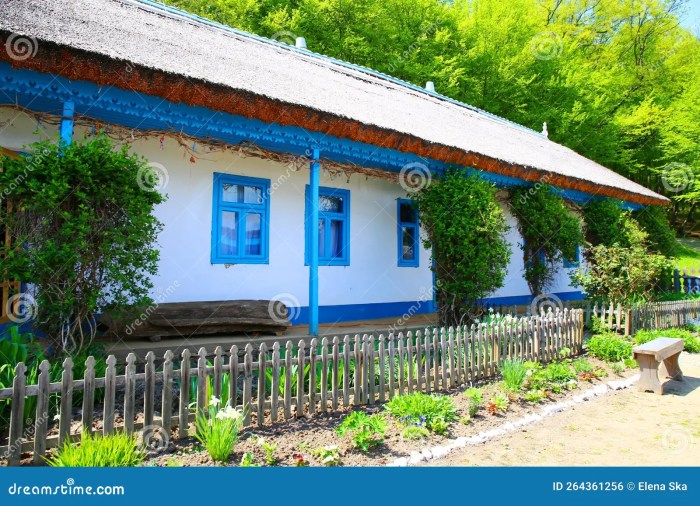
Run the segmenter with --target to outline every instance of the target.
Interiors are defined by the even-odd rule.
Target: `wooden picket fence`
[[[41,362],[37,385],[26,385],[26,368],[23,363],[17,364],[13,387],[0,390],[0,399],[11,399],[11,415],[8,443],[0,449],[10,465],[18,465],[23,452],[33,452],[33,462],[40,463],[47,450],[68,440],[79,441],[83,432],[99,431],[107,435],[117,430],[129,432],[158,430],[164,439],[187,437],[196,412],[206,410],[211,394],[242,410],[245,425],[261,425],[307,414],[324,413],[359,405],[371,405],[407,393],[444,391],[497,376],[500,360],[512,358],[545,362],[561,357],[581,353],[583,341],[583,310],[564,310],[537,316],[505,319],[487,324],[384,335],[369,334],[304,341],[256,345],[249,342],[242,351],[233,345],[227,353],[218,346],[211,357],[203,347],[194,358],[186,349],[177,360],[170,350],[158,364],[152,351],[147,354],[143,372],[137,372],[135,354],[129,354],[122,372],[118,372],[115,356],[107,357],[105,377],[95,378],[95,358],[87,358],[84,379],[74,380],[72,360],[64,360],[61,382],[50,382],[48,361]],[[32,425],[25,429],[24,404],[29,397],[37,397],[36,415]],[[82,420],[72,420],[73,395],[82,390]],[[57,434],[49,435],[49,421],[55,419],[49,405],[59,406],[55,418],[59,420]],[[96,410],[96,389],[101,389],[102,405]],[[142,410],[137,407],[136,392],[143,392]]]

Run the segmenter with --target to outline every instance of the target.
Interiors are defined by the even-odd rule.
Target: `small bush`
[[[137,445],[136,437],[132,434],[118,433],[106,436],[92,435],[84,431],[80,445],[74,445],[67,441],[59,449],[55,455],[45,459],[48,465],[52,467],[129,467],[136,466],[142,463],[145,457],[145,451]]]
[[[229,405],[220,409],[220,400],[213,396],[209,404],[208,413],[204,412],[197,413],[196,422],[196,432],[195,436],[208,452],[213,460],[217,462],[226,462],[238,440],[238,435],[242,426],[243,414]]]
[[[573,366],[576,373],[578,376],[582,373],[588,373],[592,372],[594,368],[590,362],[584,358],[579,358],[573,362]]]
[[[544,391],[538,390],[531,390],[533,391],[526,392],[523,397],[527,402],[534,403],[540,403],[543,399],[547,397]]]
[[[493,397],[489,403],[488,410],[489,414],[495,415],[499,413],[505,413],[508,409],[510,403],[508,397],[503,393],[498,393]]]
[[[410,425],[403,428],[401,432],[401,438],[408,440],[416,440],[421,439],[430,435],[430,431],[424,426],[420,425]]]
[[[465,395],[469,400],[469,404],[468,413],[470,418],[476,415],[478,411],[483,403],[483,395],[481,390],[477,388],[472,387],[465,391]]]
[[[684,350],[691,353],[700,353],[700,338],[691,331],[686,329],[671,328],[673,329],[658,330],[654,331],[642,330],[638,331],[634,337],[635,344],[643,344],[660,337],[678,338],[684,340]]]
[[[445,431],[448,424],[457,418],[457,409],[453,401],[449,396],[436,394],[429,395],[418,392],[416,393],[394,397],[385,407],[388,413],[401,421],[406,425],[424,425],[430,430],[434,432],[441,433]]]
[[[616,362],[611,364],[611,368],[613,372],[614,373],[619,376],[622,375],[623,372],[625,368],[623,362]]]
[[[609,362],[620,362],[632,355],[632,344],[625,340],[612,334],[595,335],[589,339],[587,343],[589,352],[594,356],[602,360]]]
[[[386,430],[386,420],[377,414],[371,416],[363,411],[354,411],[348,415],[336,429],[336,433],[341,436],[350,435],[354,447],[366,452],[383,442],[383,436]]]
[[[518,392],[521,390],[527,374],[527,369],[525,366],[523,361],[519,359],[506,359],[501,362],[500,368],[506,390],[513,392]]]

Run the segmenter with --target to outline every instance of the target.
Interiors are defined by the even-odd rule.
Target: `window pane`
[[[415,227],[402,227],[402,260],[415,260]]]
[[[325,220],[320,218],[318,223],[319,245],[319,258],[325,258],[327,255],[325,245]]]
[[[237,232],[237,226],[238,212],[223,211],[221,219],[221,233],[220,237],[221,245],[221,254],[226,256],[231,255],[238,255]]]
[[[245,216],[245,255],[262,255],[262,250],[261,234],[262,230],[262,218],[260,214],[254,213],[247,213]]]
[[[319,201],[319,210],[323,212],[335,212],[339,213],[343,212],[343,199],[340,197],[320,196]]]
[[[262,204],[262,189],[258,187],[232,184],[223,184],[223,198],[224,202]]]
[[[417,211],[412,204],[408,203],[401,203],[400,206],[400,218],[399,218],[401,222],[414,223],[417,221]]]
[[[343,258],[343,230],[344,222],[337,220],[332,220],[330,226],[330,258]]]

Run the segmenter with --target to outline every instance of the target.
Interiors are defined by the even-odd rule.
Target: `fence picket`
[[[248,343],[245,347],[243,381],[243,398],[242,402],[243,414],[243,421],[244,425],[248,425],[251,419],[252,393],[253,369],[252,365],[253,359],[253,347],[251,343]]]
[[[380,334],[379,339],[379,350],[378,363],[379,385],[379,402],[385,402],[385,369],[386,359],[385,338],[383,334]]]
[[[59,440],[59,446],[63,445],[64,441],[70,437],[72,414],[73,384],[73,362],[71,357],[66,357],[63,362],[63,367],[60,400]],[[125,412],[125,424],[128,428],[129,419],[133,427],[133,413],[131,413],[131,417],[127,418]]]
[[[339,370],[339,362],[340,358],[339,353],[339,339],[336,335],[333,339],[332,358],[332,407],[333,411],[337,410],[338,408]]]
[[[187,437],[189,430],[189,412],[190,378],[191,371],[190,367],[191,355],[189,349],[184,349],[181,355],[180,384],[179,407],[179,417],[178,434],[179,438],[183,438]],[[132,373],[131,378],[135,379]],[[135,360],[135,356],[132,358]]]
[[[48,409],[49,387],[50,382],[49,373],[49,361],[43,360],[39,366],[39,373],[37,381],[38,389],[34,425],[34,450],[33,461],[34,465],[42,463],[42,457],[46,450],[46,440],[48,425]]]
[[[328,391],[328,341],[327,337],[323,337],[321,341],[321,361],[322,367],[321,372],[320,409],[321,413],[327,413]]]
[[[11,466],[16,466],[20,464],[20,460],[23,435],[24,414],[24,410],[26,390],[26,367],[24,363],[20,362],[15,367],[15,376],[13,379],[13,388],[11,404],[11,412],[9,434],[8,444],[9,448],[8,457],[8,464]]]
[[[256,419],[258,427],[262,427],[264,420],[264,411],[266,395],[266,385],[267,353],[267,346],[264,342],[259,345],[258,366],[258,375],[256,413]]]
[[[161,409],[162,427],[165,441],[169,441],[171,436],[172,409],[173,401],[173,361],[174,355],[171,350],[167,350],[164,355],[163,372],[163,386],[161,402]]]
[[[284,416],[285,420],[290,419],[291,417],[292,381],[292,360],[293,346],[292,342],[288,340],[286,343],[285,352],[285,372],[284,395]]]
[[[230,350],[229,357],[229,400],[230,406],[235,408],[238,404],[238,378],[239,354],[237,345],[233,345]],[[279,343],[277,343],[279,347]]]
[[[107,367],[105,373],[105,383],[103,407],[103,435],[107,435],[112,434],[114,430],[115,408],[116,384],[116,359],[114,355],[109,355],[106,361]]]
[[[305,368],[305,344],[304,340],[300,340],[298,344],[297,359],[297,399],[295,416],[299,418],[304,415],[304,390]]]
[[[85,363],[86,367],[84,375],[84,385],[82,409],[82,432],[87,431],[88,434],[92,434],[94,404],[95,384],[95,359],[93,356],[89,356]]]
[[[270,410],[271,422],[276,422],[278,418],[279,400],[280,370],[280,345],[278,341],[273,343],[272,360],[272,371],[271,394],[271,406]]]

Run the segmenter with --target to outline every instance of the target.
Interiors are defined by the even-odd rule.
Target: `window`
[[[269,261],[268,247],[269,237],[269,180],[216,173],[214,176],[213,223],[211,262],[216,263],[232,263],[263,264]]]
[[[319,187],[319,217],[317,226],[319,231],[319,265],[349,265],[349,239],[350,191],[335,188]],[[306,191],[306,252],[305,259],[308,266],[310,247],[310,216],[311,212],[310,199],[310,188],[307,184]]]
[[[398,234],[398,266],[403,267],[419,267],[419,236],[418,211],[413,203],[409,200],[403,199],[399,199],[397,212]]]
[[[570,260],[565,258],[563,264],[565,268],[575,268],[580,266],[580,247],[578,246],[577,245],[574,258]]]

